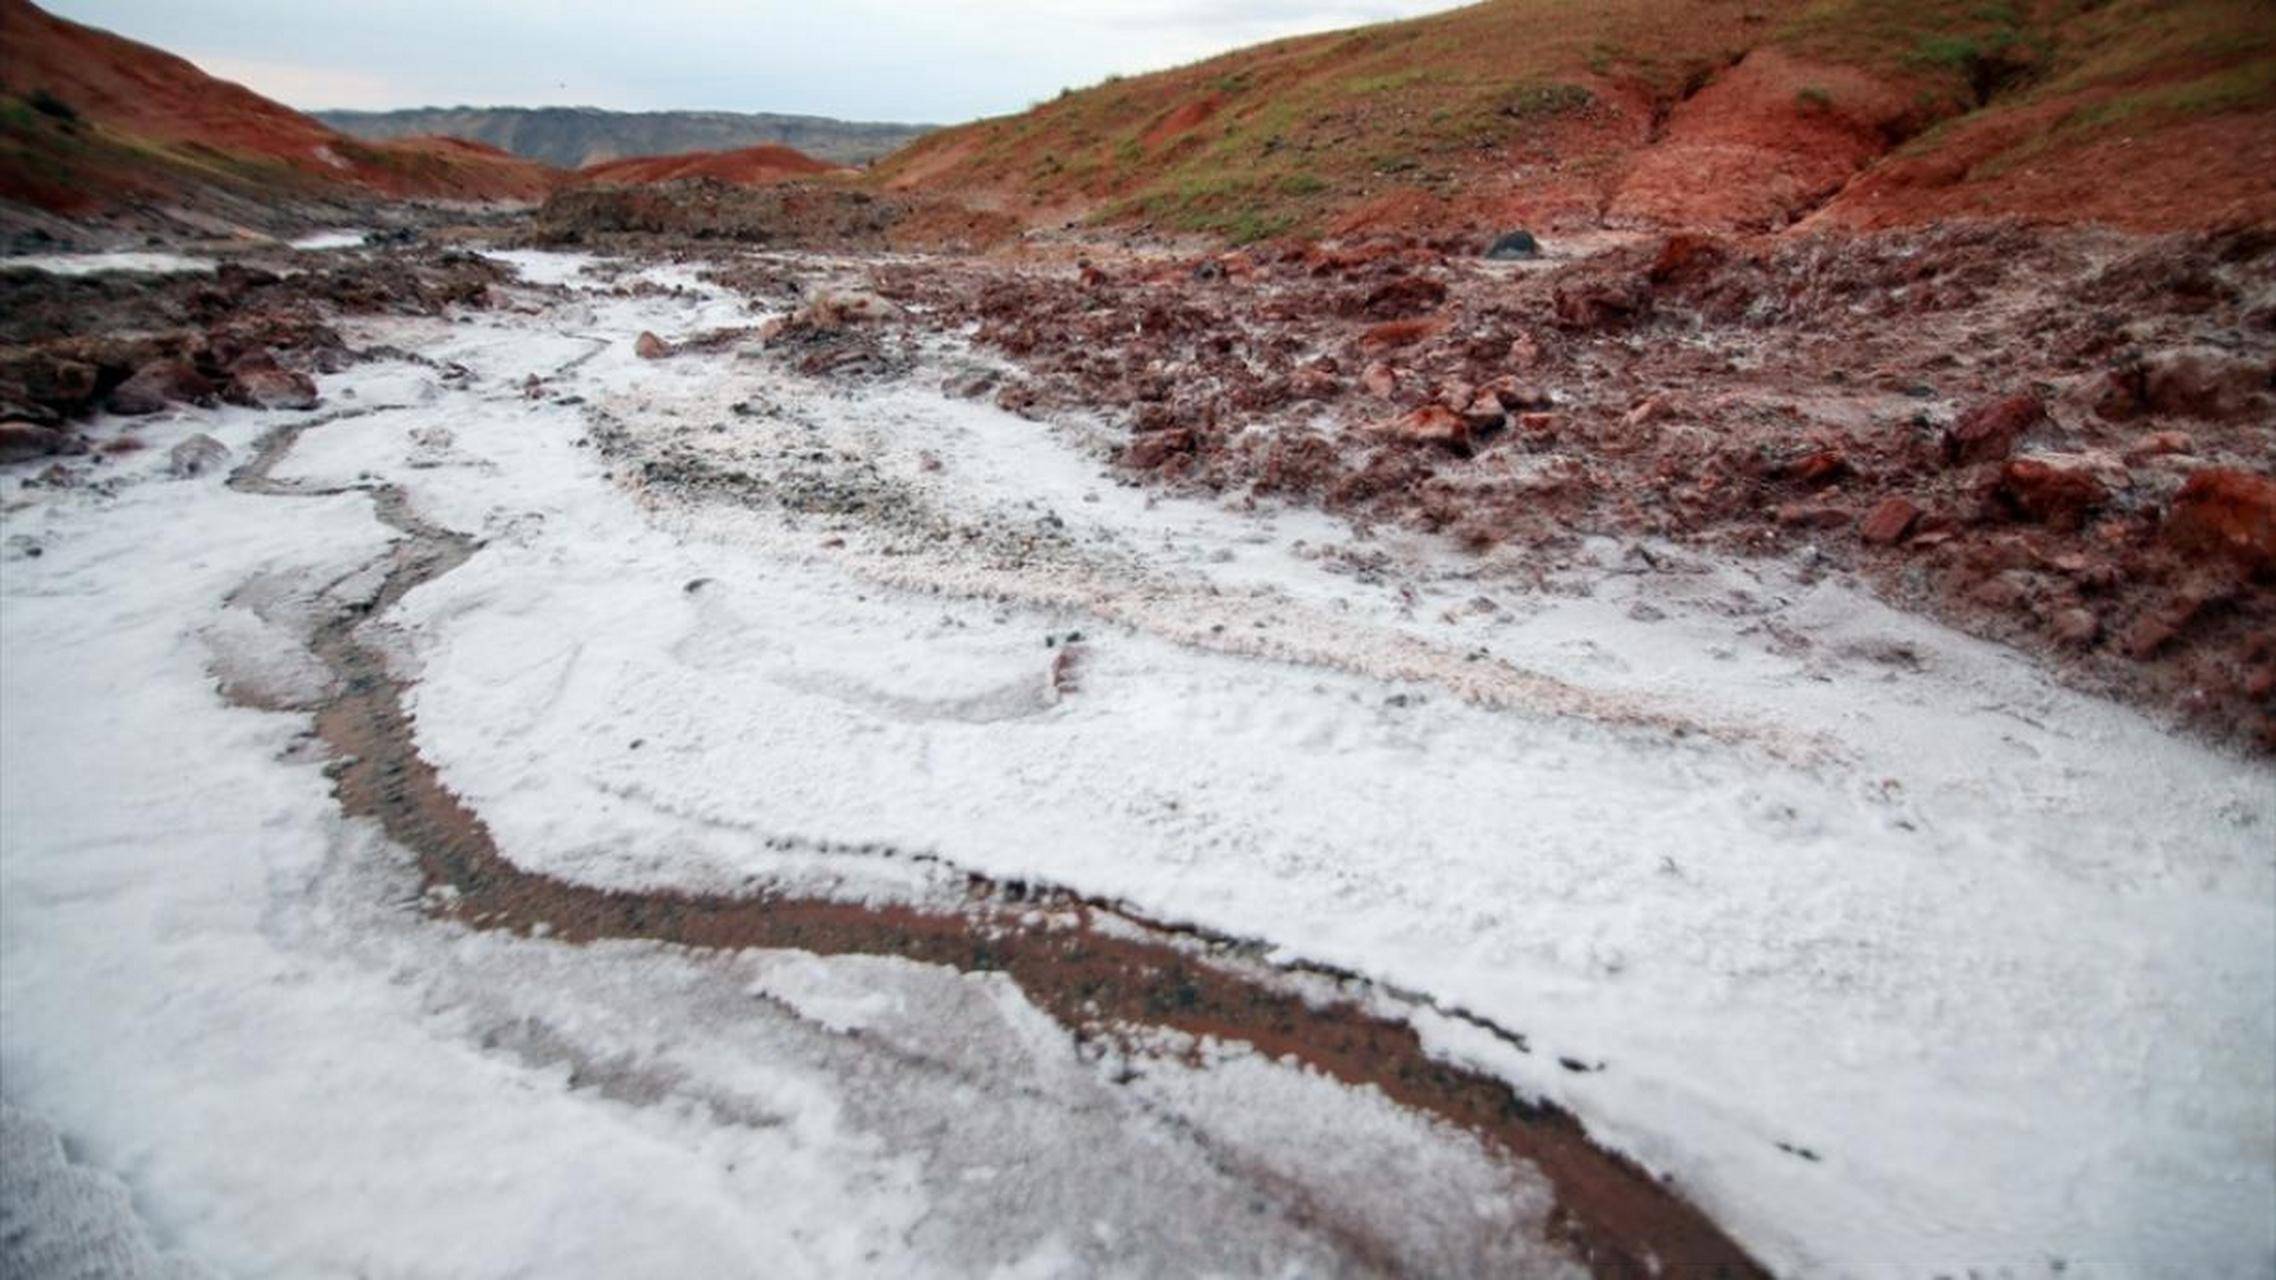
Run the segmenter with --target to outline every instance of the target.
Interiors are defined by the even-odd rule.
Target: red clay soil
[[[429,138],[375,145],[351,139],[310,118],[238,85],[208,75],[184,59],[110,33],[56,18],[24,0],[0,0],[0,91],[22,98],[43,95],[101,131],[101,137],[72,139],[47,155],[48,168],[69,167],[52,182],[6,181],[8,191],[54,208],[58,200],[37,200],[41,185],[64,188],[52,194],[83,206],[91,189],[127,197],[181,184],[202,166],[256,184],[265,165],[275,180],[297,178],[326,186],[350,185],[388,195],[489,199],[540,197],[555,184],[555,170],[475,144]],[[0,162],[12,180],[32,166],[15,154]]]
[[[1820,205],[1887,150],[1889,136],[1912,108],[1907,97],[1885,82],[1853,68],[1808,63],[1776,49],[1758,49],[1672,109],[1661,138],[1630,161],[1605,212],[1615,222],[1765,228],[1783,227],[1792,213]]]
[[[2030,145],[2070,114],[2111,94],[2062,99],[2025,111],[1955,126],[1950,139],[1929,154],[1890,156],[1859,177],[1821,215],[1822,221],[1854,228],[1883,228],[1997,213],[2053,223],[2097,223],[2143,232],[2276,225],[2276,119],[2265,113],[2229,114],[2118,131],[2052,155],[2029,156]]]
[[[591,165],[579,171],[575,180],[579,183],[629,185],[706,178],[740,186],[765,185],[833,172],[832,165],[788,147],[773,144],[734,150],[696,152],[667,156],[630,157]]]

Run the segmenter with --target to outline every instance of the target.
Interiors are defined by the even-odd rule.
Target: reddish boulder
[[[663,359],[672,353],[669,345],[652,332],[642,331],[635,340],[634,350],[637,357],[648,360]]]
[[[86,445],[78,437],[54,428],[26,422],[12,421],[0,423],[0,466],[55,454],[85,452]]]
[[[2046,418],[2045,408],[2036,396],[2020,394],[1980,404],[1963,414],[1945,434],[1943,444],[1946,463],[1956,465],[1999,460],[2008,457],[2023,434]]]
[[[1662,245],[1647,274],[1652,283],[1659,285],[1684,282],[1704,274],[1727,259],[1729,255],[1728,247],[1713,237],[1688,232],[1671,235]]]
[[[145,415],[160,412],[172,404],[185,402],[206,405],[213,403],[218,390],[185,360],[169,359],[147,362],[111,393],[106,406],[111,413],[129,416]]]
[[[1787,465],[1784,475],[1788,480],[1806,487],[1819,488],[1836,482],[1849,474],[1850,466],[1846,459],[1838,450],[1825,449],[1810,453]]]
[[[1903,497],[1890,497],[1877,504],[1861,523],[1860,534],[1864,541],[1877,545],[1893,545],[1901,541],[1911,532],[1922,514],[1918,505]]]
[[[1442,405],[1434,404],[1417,409],[1390,422],[1379,424],[1373,429],[1376,433],[1409,443],[1443,447],[1459,452],[1467,452],[1471,442],[1469,425],[1462,416]]]
[[[266,409],[304,410],[316,407],[320,401],[315,385],[307,375],[282,368],[267,352],[257,352],[241,357],[232,365],[224,397],[232,403]]]
[[[2100,481],[2084,469],[2060,466],[2038,459],[2024,458],[2008,462],[1990,488],[1989,497],[1994,505],[2014,517],[2063,529],[2082,528],[2086,515],[2106,502],[2109,494]]]
[[[2140,371],[2141,402],[2152,411],[2215,420],[2234,420],[2248,416],[2265,406],[2272,376],[2269,364],[2209,348],[2189,348],[2163,352],[2145,362]]]
[[[1124,449],[1121,459],[1122,465],[1137,470],[1152,470],[1160,467],[1174,457],[1194,453],[1198,443],[1195,433],[1189,428],[1171,428],[1146,432],[1135,437]]]
[[[1643,284],[1631,278],[1627,281],[1607,280],[1581,281],[1558,287],[1553,298],[1555,316],[1560,326],[1574,330],[1596,330],[1612,328],[1625,323],[1646,309],[1647,299]]]
[[[2229,555],[2253,573],[2276,573],[2276,479],[2232,469],[2208,468],[2193,473],[2173,502],[2164,525],[2165,536],[2176,545],[2195,551]]]

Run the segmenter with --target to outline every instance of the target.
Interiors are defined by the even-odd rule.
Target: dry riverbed
[[[1118,428],[1073,411],[1033,421],[940,390],[1001,367],[954,336],[913,340],[867,369],[815,371],[755,335],[770,312],[701,270],[524,251],[489,308],[341,321],[347,345],[395,352],[322,377],[315,411],[178,408],[131,429],[152,445],[6,490],[0,535],[0,1033],[11,1185],[40,1188],[36,1223],[167,1265],[251,1274],[745,1274],[756,1256],[783,1273],[1844,1274],[1933,1271],[2250,1274],[2276,1258],[2266,1206],[2276,1187],[2276,793],[2267,770],[2052,682],[2013,654],[1899,612],[1805,558],[1728,560],[1637,539],[1588,541],[1553,571],[1291,506],[1166,496],[1117,477]],[[169,450],[202,432],[230,451],[220,465],[170,467]],[[821,280],[843,264],[787,258],[738,265]]]

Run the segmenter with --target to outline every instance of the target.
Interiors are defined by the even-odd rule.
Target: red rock
[[[1370,394],[1380,398],[1388,398],[1396,392],[1399,380],[1398,372],[1385,363],[1377,362],[1368,366],[1361,375],[1361,386]]]
[[[2190,550],[2231,556],[2252,573],[2276,572],[2276,479],[2234,469],[2206,468],[2192,474],[2174,500],[2164,523],[2164,534],[2173,544]]]
[[[2138,618],[2118,638],[2119,647],[2129,656],[2137,660],[2146,660],[2152,657],[2179,634],[2180,627],[2176,622],[2160,613],[2149,613]]]
[[[1491,391],[1480,391],[1468,399],[1461,410],[1462,416],[1475,433],[1488,433],[1498,430],[1507,423],[1508,417],[1501,398]]]
[[[1372,290],[1359,303],[1357,309],[1366,316],[1380,320],[1402,319],[1423,314],[1442,306],[1448,295],[1447,285],[1439,281],[1418,276],[1405,276],[1390,280]]]
[[[1498,398],[1503,408],[1512,412],[1522,412],[1548,410],[1554,406],[1554,399],[1544,388],[1521,382],[1513,376],[1505,376],[1488,384],[1485,390]]]
[[[231,368],[229,381],[224,393],[229,402],[261,408],[302,410],[316,407],[320,401],[315,384],[307,375],[282,368],[266,352],[257,352],[240,358]]]
[[[1445,326],[1443,321],[1424,319],[1390,321],[1375,325],[1363,332],[1359,343],[1363,351],[1374,353],[1405,348],[1436,334]]]
[[[1194,452],[1198,442],[1195,433],[1186,427],[1146,432],[1134,438],[1123,451],[1121,461],[1124,466],[1139,470],[1151,470],[1161,466],[1173,457]]]
[[[2108,494],[2102,483],[2084,469],[2057,466],[2038,459],[2025,458],[2008,461],[1992,487],[1991,496],[1995,504],[2021,519],[2072,530],[2083,526],[2087,514],[2107,500]]]
[[[1647,273],[1649,279],[1655,284],[1679,283],[1696,277],[1727,260],[1729,253],[1728,247],[1714,237],[1693,233],[1677,233],[1667,238]]]
[[[1786,503],[1777,508],[1774,514],[1777,523],[1791,527],[1818,528],[1835,528],[1848,524],[1852,516],[1847,510],[1837,506],[1807,503]]]
[[[2144,364],[2140,372],[2142,403],[2152,411],[2216,420],[2235,420],[2250,416],[2265,406],[2272,373],[2267,363],[2208,348],[2189,348],[2159,353]]]
[[[671,347],[652,332],[644,331],[636,338],[634,346],[635,353],[639,358],[652,360],[665,358],[671,354]]]
[[[61,453],[84,452],[84,443],[74,436],[57,429],[26,422],[11,421],[0,424],[0,465],[8,464]]]
[[[1878,545],[1893,545],[1903,540],[1919,519],[1921,511],[1917,504],[1903,497],[1889,497],[1877,504],[1861,523],[1860,535],[1865,542]]]
[[[1556,435],[1558,422],[1557,415],[1547,412],[1527,412],[1517,415],[1516,424],[1523,434],[1536,439],[1551,439]]]
[[[2128,463],[2139,463],[2156,457],[2193,454],[2194,442],[2189,433],[2173,430],[2153,433],[2142,437],[2127,447],[2123,456]]]
[[[2065,644],[2082,647],[2091,644],[2100,636],[2101,620],[2090,610],[2083,607],[2070,607],[2056,611],[2049,620],[2050,631],[2057,640]]]
[[[2005,611],[2017,609],[2029,601],[2030,593],[2028,586],[2017,578],[2011,570],[1989,575],[1977,584],[1968,592],[1970,599],[1989,608]]]
[[[1329,400],[1339,395],[1343,389],[1341,381],[1333,372],[1316,367],[1306,367],[1296,371],[1290,378],[1290,391],[1293,398],[1309,400]]]
[[[1470,448],[1470,430],[1466,420],[1443,405],[1433,404],[1420,408],[1387,423],[1378,424],[1373,430],[1377,433],[1410,443],[1440,446],[1464,453]]]
[[[105,407],[112,413],[129,416],[157,413],[175,403],[211,404],[218,393],[214,385],[183,360],[159,360],[144,364],[134,374],[112,391]]]
[[[1962,464],[1998,460],[2007,458],[2022,435],[2045,418],[2045,407],[2035,396],[2025,394],[2012,396],[1978,405],[1962,415],[1944,436],[1944,452],[1948,464]]]
[[[1838,450],[1817,450],[1786,466],[1785,475],[1790,481],[1809,487],[1822,487],[1841,479],[1849,473],[1850,467],[1845,457]]]
[[[1558,324],[1568,329],[1591,330],[1610,328],[1629,320],[1645,308],[1646,298],[1640,283],[1632,279],[1625,282],[1601,280],[1576,282],[1556,289],[1552,299]]]
[[[1671,400],[1665,394],[1655,394],[1642,399],[1629,410],[1624,419],[1628,426],[1640,426],[1670,415],[1673,408]]]

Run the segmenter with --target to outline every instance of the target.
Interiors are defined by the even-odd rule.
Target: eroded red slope
[[[559,175],[546,166],[456,140],[420,139],[374,146],[350,138],[237,84],[212,77],[184,59],[110,33],[58,18],[23,0],[0,0],[0,91],[11,100],[5,149],[0,154],[6,193],[41,204],[84,203],[109,195],[157,195],[201,179],[238,187],[353,187],[388,195],[486,199],[539,197],[552,188]]]

